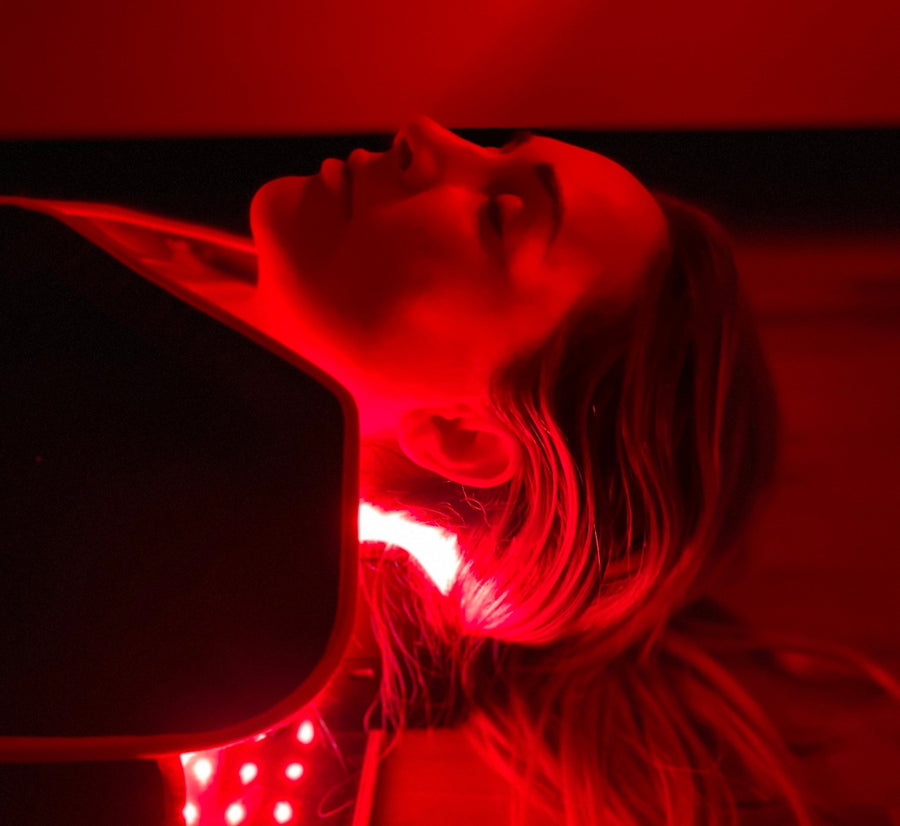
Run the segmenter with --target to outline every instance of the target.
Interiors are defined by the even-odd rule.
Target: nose
[[[477,153],[477,147],[452,132],[425,115],[419,115],[404,124],[395,135],[391,152],[396,156],[398,167],[405,180],[415,186],[425,186],[444,176],[466,167],[467,163],[471,163]]]
[[[404,139],[416,142],[431,140],[438,140],[448,137],[455,137],[451,132],[426,115],[418,115],[405,123],[398,131],[395,142]]]

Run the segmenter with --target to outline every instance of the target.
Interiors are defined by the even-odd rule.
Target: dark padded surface
[[[854,229],[895,232],[900,218],[900,165],[897,161],[900,128],[591,131],[538,128],[536,132],[598,151],[626,167],[648,186],[678,195],[709,209],[729,226],[759,230]],[[266,181],[282,175],[313,175],[327,156],[344,159],[358,146],[379,153],[391,148],[393,134],[335,135],[270,137],[0,141],[0,194],[112,203],[218,227],[250,236],[249,209],[253,193]],[[460,137],[497,147],[509,139],[512,129],[453,129]]]
[[[129,826],[174,826],[177,822],[173,792],[168,787],[155,761],[128,761],[95,763],[0,764],[0,822],[20,826]]]
[[[203,731],[223,727],[263,712],[297,689],[320,659],[335,621],[340,557],[343,414],[337,398],[294,366],[160,290],[50,218],[0,209],[0,549],[0,664],[0,735],[71,736]]]

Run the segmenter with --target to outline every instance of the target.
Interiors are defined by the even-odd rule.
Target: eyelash
[[[502,212],[499,207],[499,203],[495,197],[489,199],[487,210],[487,215],[492,225],[497,231],[502,237],[504,228],[502,218]]]
[[[496,197],[491,197],[488,202],[487,211],[488,219],[502,238],[504,229],[503,220],[503,214]],[[509,153],[518,146],[528,141],[534,136],[532,132],[528,130],[518,130],[514,132],[509,140],[499,151],[504,154]]]

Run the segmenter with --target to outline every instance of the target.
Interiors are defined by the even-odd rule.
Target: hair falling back
[[[495,417],[519,437],[525,455],[520,474],[501,487],[472,491],[419,468],[389,442],[371,446],[378,458],[363,486],[363,499],[456,533],[465,563],[449,595],[441,595],[413,563],[390,548],[369,565],[364,578],[384,665],[380,710],[391,731],[410,725],[452,725],[467,718],[486,757],[513,782],[524,812],[536,806],[564,826],[721,826],[736,824],[830,824],[827,801],[803,779],[801,748],[728,666],[736,656],[752,656],[761,668],[795,680],[784,666],[791,654],[803,653],[900,698],[900,685],[885,672],[848,650],[756,633],[714,602],[714,585],[744,561],[743,532],[775,477],[780,420],[773,382],[738,279],[726,232],[710,215],[673,197],[656,193],[670,226],[671,256],[651,268],[641,298],[626,310],[582,304],[537,351],[523,355],[494,376],[489,393]]]

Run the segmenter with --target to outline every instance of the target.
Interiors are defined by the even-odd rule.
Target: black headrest
[[[302,371],[296,363],[175,298],[48,218],[5,208],[0,213],[0,394],[0,663],[0,737],[73,737],[207,732],[241,724],[287,701],[334,650],[341,610],[347,610],[347,546],[355,543],[356,493],[354,486],[356,433],[346,429],[346,401]]]

